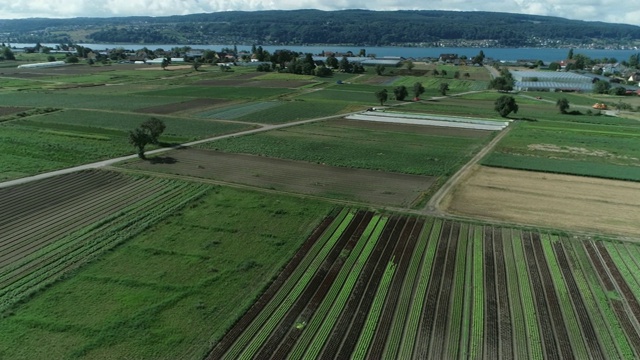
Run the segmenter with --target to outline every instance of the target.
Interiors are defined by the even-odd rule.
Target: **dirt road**
[[[507,135],[513,125],[510,125],[502,131],[493,139],[466,164],[461,169],[448,179],[448,181],[433,195],[423,210],[423,213],[430,215],[439,216],[445,215],[439,208],[441,202],[447,194],[449,192],[463,179],[464,179],[471,170],[473,166],[477,164],[480,160],[492,150],[503,137]]]

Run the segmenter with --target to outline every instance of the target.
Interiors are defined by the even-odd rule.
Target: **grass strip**
[[[294,273],[274,298],[263,310],[236,341],[223,357],[227,359],[235,359],[240,358],[241,353],[249,348],[259,347],[265,340],[305,288],[351,221],[355,215],[353,210],[343,209],[314,249],[301,263]],[[258,335],[259,339],[253,340]]]

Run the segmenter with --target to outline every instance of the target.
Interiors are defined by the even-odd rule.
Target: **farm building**
[[[587,92],[592,91],[593,85],[593,77],[582,75],[570,72],[556,72],[534,71],[512,71],[511,73],[515,80],[515,89],[519,91],[583,91]]]
[[[66,65],[67,64],[63,61],[53,61],[55,62],[36,63],[19,65],[17,68],[21,69],[30,68],[42,68],[57,67]]]

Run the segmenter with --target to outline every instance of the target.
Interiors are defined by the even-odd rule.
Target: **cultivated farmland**
[[[304,247],[259,300],[216,346],[206,359],[258,358],[262,359],[351,358],[355,359],[382,358],[536,358],[628,358],[640,355],[640,338],[634,324],[640,314],[637,298],[640,292],[632,274],[640,269],[631,258],[639,246],[573,238],[541,232],[471,224],[441,219],[395,216],[346,209],[326,224],[312,246]]]
[[[222,140],[202,145],[206,148],[235,153],[243,153],[344,167],[376,170],[409,174],[444,177],[451,175],[488,141],[493,132],[465,129],[443,129],[438,127],[397,124],[386,124],[382,126],[374,122],[341,119],[276,130],[254,135]]]
[[[77,268],[136,235],[204,194],[207,190],[206,186],[149,178],[133,178],[110,172],[85,171],[0,190],[1,218],[0,229],[0,311],[4,311],[19,301],[54,282],[68,272]]]
[[[450,79],[455,68],[445,77],[417,77],[402,69],[390,76],[337,74],[328,79],[279,73],[261,73],[241,66],[227,72],[205,66],[199,71],[181,68],[91,67],[82,65],[31,72],[12,71],[0,96],[0,181],[132,153],[127,133],[154,114],[168,125],[160,141],[173,144],[262,126],[269,131],[219,140],[193,148],[180,148],[104,171],[91,170],[0,189],[0,359],[98,359],[260,359],[563,358],[640,358],[640,248],[634,241],[640,232],[635,183],[480,167],[443,202],[452,216],[434,217],[423,202],[494,137],[505,124],[492,107],[499,93],[485,92],[432,99],[440,82],[449,81],[452,94],[479,88],[488,78],[486,73],[472,73],[467,80]],[[585,168],[591,177],[606,172],[631,181],[638,165],[637,122],[609,117],[559,114],[553,103],[521,96],[514,129],[484,162],[545,171]],[[270,125],[360,111],[377,104],[374,92],[389,86],[410,85],[421,80],[428,88],[421,102],[388,101],[404,112],[390,111],[284,127]],[[424,125],[433,118],[465,125],[461,128]],[[628,243],[584,233],[628,235]],[[467,125],[487,125],[496,131],[472,129]]]
[[[252,155],[224,153],[210,150],[194,149],[181,149],[153,159],[149,162],[137,161],[126,164],[127,168],[141,169],[147,171],[167,173],[217,180],[223,182],[247,185],[285,192],[297,193],[383,206],[408,207],[421,201],[426,193],[432,190],[435,181],[435,177],[391,173],[376,171],[329,166],[297,161],[270,158]]]
[[[448,200],[444,201],[443,210],[451,213],[479,218],[556,228],[617,234],[637,235],[640,231],[640,197],[640,185],[634,182],[609,180],[585,177],[485,167],[479,167],[453,191]]]
[[[602,116],[569,116],[571,121],[563,120],[527,122],[518,124],[499,145],[491,155],[484,160],[483,164],[493,166],[529,170],[628,180],[640,180],[640,147],[637,142],[640,137],[640,125],[637,121],[622,119],[613,119]]]
[[[0,359],[134,358],[145,359],[201,359],[253,302],[268,282],[278,273],[313,230],[331,210],[331,205],[311,200],[180,181],[125,175],[113,172],[92,171],[63,176],[36,183],[2,189],[3,210],[0,255],[13,262],[0,266]],[[67,274],[66,280],[52,283],[61,274]]]

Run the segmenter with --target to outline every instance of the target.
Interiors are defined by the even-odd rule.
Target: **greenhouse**
[[[515,90],[522,91],[581,91],[588,92],[592,91],[593,85],[593,80],[591,77],[570,72],[555,72],[533,71],[512,71],[511,73],[515,81]]]
[[[67,64],[63,61],[52,61],[54,62],[36,63],[19,65],[17,68],[21,69],[30,68],[42,68],[57,67],[66,65]]]

